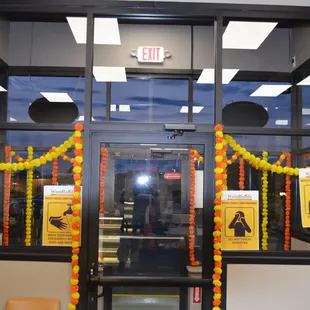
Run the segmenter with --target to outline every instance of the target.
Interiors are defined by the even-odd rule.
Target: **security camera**
[[[196,126],[193,124],[184,124],[180,123],[182,124],[165,124],[163,130],[164,128],[164,131],[174,132],[178,131],[179,132],[195,132],[196,130]]]

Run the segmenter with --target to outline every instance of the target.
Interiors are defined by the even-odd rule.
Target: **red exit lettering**
[[[143,47],[142,52],[142,60],[144,61],[148,61],[150,62],[155,61],[159,61],[159,55],[160,47]]]
[[[150,63],[160,63],[164,61],[164,51],[163,47],[155,46],[140,46],[138,49],[137,53],[137,57],[139,62]]]

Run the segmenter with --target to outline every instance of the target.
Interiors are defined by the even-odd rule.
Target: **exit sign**
[[[131,55],[131,56],[136,57],[138,62],[141,63],[163,63],[165,59],[166,58],[171,57],[171,55],[169,51],[164,49],[163,47],[157,46],[139,46],[137,50],[132,50]]]

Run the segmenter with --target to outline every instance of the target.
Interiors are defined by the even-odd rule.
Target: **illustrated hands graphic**
[[[67,223],[62,220],[64,220],[63,217],[59,216],[60,217],[50,217],[49,220],[50,224],[54,226],[60,230],[62,230],[62,231],[67,229],[68,228],[68,224]]]

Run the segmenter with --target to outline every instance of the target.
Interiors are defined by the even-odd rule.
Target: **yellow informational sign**
[[[223,222],[222,231],[222,250],[259,250],[259,191],[224,191],[222,198],[222,208],[223,206],[222,217]]]
[[[300,198],[301,216],[302,222],[302,227],[305,228],[309,228],[310,226],[310,169],[308,168],[306,169],[299,169],[299,178]]]
[[[43,222],[42,243],[43,246],[71,246],[72,242],[71,230],[72,218],[73,218],[72,201],[74,190],[74,186],[44,186]]]

